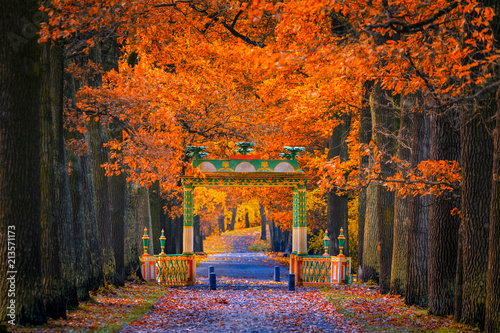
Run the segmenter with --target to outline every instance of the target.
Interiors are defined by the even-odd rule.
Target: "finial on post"
[[[328,248],[330,239],[328,235],[328,230],[326,230],[325,233],[325,235],[323,239],[324,243],[324,252],[323,256],[329,256],[328,252]]]
[[[164,252],[164,250],[166,238],[164,235],[164,230],[162,229],[161,237],[159,238],[160,240],[161,247],[161,251],[160,255],[167,255]]]
[[[144,234],[142,238],[143,239],[143,243],[144,253],[142,254],[149,254],[147,253],[148,247],[149,237],[147,233],[147,229],[145,226],[144,230]]]
[[[343,253],[344,243],[345,237],[343,233],[343,229],[341,226],[340,233],[340,234],[338,238],[339,242],[339,256],[344,256]]]
[[[240,148],[235,149],[236,152],[241,154],[242,155],[248,155],[246,154],[255,150],[250,147],[254,147],[255,146],[253,142],[239,142],[235,144]]]
[[[286,152],[279,155],[281,157],[283,157],[289,160],[295,160],[295,159],[298,155],[299,152],[305,151],[305,148],[303,147],[296,147],[284,146],[283,149],[288,152]]]

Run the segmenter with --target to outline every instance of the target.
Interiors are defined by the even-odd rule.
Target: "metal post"
[[[276,282],[280,282],[280,268],[279,266],[275,266],[274,269],[274,279]]]
[[[210,273],[209,276],[209,289],[212,290],[216,290],[216,274],[214,273]]]
[[[214,267],[215,266],[209,266],[209,274],[212,273],[214,273],[215,272]]]
[[[289,274],[288,289],[290,291],[295,291],[295,274]]]

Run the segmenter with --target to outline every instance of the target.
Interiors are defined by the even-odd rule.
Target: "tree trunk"
[[[383,90],[380,83],[375,83],[370,98],[370,105],[372,114],[373,132],[373,140],[382,156],[380,163],[380,169],[381,175],[384,179],[395,174],[392,164],[388,161],[395,155],[396,143],[392,136],[395,131],[395,118],[394,109],[389,98],[390,92]],[[377,251],[379,267],[379,280],[380,292],[383,294],[388,293],[390,288],[390,277],[392,262],[392,255],[394,224],[394,192],[388,191],[383,185],[375,185],[377,199],[376,212],[377,234]]]
[[[496,127],[493,135],[494,141],[493,170],[492,180],[490,221],[488,262],[487,283],[487,295],[486,304],[485,327],[485,332],[500,332],[500,240],[500,107],[499,103],[500,99],[500,91],[497,91]]]
[[[249,216],[248,209],[245,213],[245,228],[250,228]]]
[[[47,315],[54,318],[66,318],[66,304],[78,305],[77,292],[74,277],[74,265],[73,228],[71,206],[63,130],[63,69],[62,52],[58,45],[52,44],[44,44],[42,56],[42,76],[45,83],[41,92],[41,157],[41,192],[42,258],[42,278],[45,295],[44,300]]]
[[[266,240],[267,239],[266,230],[266,213],[265,209],[263,205],[259,203],[260,207],[261,223],[261,235],[260,239],[262,240]]]
[[[346,194],[338,195],[336,190],[332,190],[327,192],[327,227],[329,236],[332,241],[330,241],[329,246],[328,253],[335,256],[339,254],[339,248],[338,237],[340,234],[340,229],[343,228],[345,239],[343,252],[345,256],[349,256],[349,249],[348,210],[348,195]],[[348,158],[347,144],[345,140],[349,134],[351,119],[351,114],[341,116],[343,123],[334,128],[329,140],[329,145],[328,160],[338,156],[342,162],[345,162]]]
[[[40,214],[41,210],[40,159],[40,99],[41,78],[39,70],[40,66],[41,47],[37,42],[36,32],[27,36],[26,25],[22,22],[27,18],[33,18],[39,7],[39,1],[1,1],[0,22],[0,91],[0,164],[0,226],[2,235],[0,239],[0,266],[0,318],[8,320],[9,324],[41,324],[47,320],[43,302],[41,272],[41,236]],[[15,291],[11,290],[11,281],[15,281]]]
[[[408,206],[409,202],[409,198],[396,195],[395,199],[394,214],[394,229],[393,248],[391,274],[390,287],[390,294],[404,295],[405,289],[405,278],[407,251],[406,247],[407,237]],[[409,148],[411,144],[411,110],[414,109],[413,102],[414,97],[410,96],[402,103],[400,119],[400,128],[398,134],[398,146],[397,155],[400,160],[405,161],[409,161],[411,153]]]
[[[219,235],[225,232],[225,213],[223,208],[220,216],[219,214],[218,220],[219,234]]]
[[[269,227],[270,238],[271,244],[271,251],[274,252],[280,252],[279,249],[279,245],[278,238],[279,240],[278,230],[275,226],[274,221],[270,220],[268,221]]]
[[[500,90],[497,89],[495,97],[493,101],[496,105],[496,125],[493,134],[494,146],[493,165],[490,216],[489,246],[488,259],[486,312],[485,319],[485,332],[491,333],[496,332],[500,332],[500,233],[500,195],[500,185],[499,181],[500,171]],[[496,14],[490,25],[493,32],[496,49],[500,49],[500,18],[498,14],[500,11],[500,3],[495,0],[483,0],[484,4],[493,8]],[[493,76],[498,78],[500,74],[498,68]]]
[[[149,190],[151,221],[151,228],[148,228],[150,240],[150,247],[151,252],[156,254],[160,252],[160,243],[159,238],[161,234],[161,223],[163,211],[162,202],[160,194],[160,187],[159,180],[150,186]],[[166,246],[168,249],[168,245],[172,242],[168,241]],[[170,251],[165,253],[171,253]],[[144,229],[145,225],[142,229]]]
[[[75,281],[77,288],[78,300],[85,300],[89,299],[89,290],[97,290],[101,285],[103,281],[101,243],[98,230],[97,211],[94,182],[92,170],[92,161],[90,152],[83,152],[81,156],[68,149],[68,159],[71,164],[71,170],[69,174],[70,189],[73,215],[74,235],[73,241],[75,254],[80,253],[83,255],[75,256]],[[78,81],[75,81],[70,75],[66,75],[65,79],[66,91],[66,97],[71,100],[72,106],[76,110],[76,93]],[[80,139],[84,140],[87,146],[90,146],[90,138],[88,134],[82,135],[77,132],[68,133],[67,134],[67,139]]]
[[[378,227],[376,221],[376,207],[377,203],[376,188],[374,184],[370,184],[366,191],[366,214],[363,245],[363,258],[362,275],[358,278],[365,282],[370,281],[378,282],[378,278],[379,270],[377,254],[377,241]]]
[[[483,101],[476,103],[476,108],[462,111],[461,116],[461,150],[462,172],[462,185],[463,261],[463,277],[462,314],[460,321],[466,323],[478,323],[481,327],[484,325],[486,305],[486,277],[488,266],[488,244],[485,240],[489,238],[489,225],[491,198],[493,143],[487,127],[490,124],[485,124],[483,119],[488,119],[495,114],[494,107]]]
[[[429,209],[428,256],[428,304],[430,313],[443,316],[453,314],[454,306],[458,243],[458,234],[460,223],[459,215],[451,215],[452,208],[460,208],[460,201],[456,199],[449,193],[444,193],[439,196],[431,196]],[[451,160],[460,161],[460,137],[455,129],[451,127],[452,121],[443,115],[437,114],[431,116],[431,135],[430,156],[431,160]]]
[[[369,102],[369,97],[371,93],[371,89],[373,85],[372,81],[368,81],[363,84],[363,90],[360,113],[359,128],[359,143],[368,145],[371,140],[372,134],[372,127],[371,114]],[[363,188],[360,192],[358,198],[358,272],[357,270],[358,279],[361,279],[363,275],[363,261],[364,241],[365,225],[367,202],[366,204],[367,196],[367,189]],[[360,161],[360,172],[369,167],[369,156],[361,156]]]
[[[183,245],[183,216],[172,216],[170,212],[173,208],[177,206],[177,199],[174,197],[170,199],[161,199],[159,207],[160,211],[160,223],[159,230],[160,234],[156,237],[160,237],[161,229],[164,229],[165,233],[166,240],[165,253],[170,254],[178,254],[182,253]],[[159,247],[156,251],[160,251]],[[166,210],[164,209],[166,206]]]
[[[228,229],[233,230],[234,230],[236,221],[237,213],[237,207],[230,209],[232,213],[230,228]]]
[[[100,123],[91,119],[90,126],[90,135],[92,155],[93,172],[97,207],[97,218],[102,248],[103,277],[105,284],[115,284],[115,276],[116,264],[113,250],[112,235],[111,213],[110,208],[110,197],[108,177],[105,174],[105,169],[100,166],[103,164],[109,162],[107,148],[102,146],[107,140],[105,132]]]
[[[194,252],[203,252],[203,240],[201,226],[201,219],[200,215],[195,215],[193,221],[194,231],[193,229],[194,237],[194,242],[193,246]]]
[[[422,306],[427,306],[428,300],[428,280],[427,275],[428,269],[427,265],[428,247],[428,239],[429,197],[417,195],[409,199],[408,215],[407,246],[407,254],[405,276],[406,280],[405,295],[405,303],[409,305],[416,304]],[[413,113],[412,144],[411,168],[416,168],[420,162],[429,159],[429,133],[430,129],[429,118],[422,112],[417,111]]]
[[[113,251],[116,265],[115,274],[115,283],[119,286],[123,286],[125,279],[124,254],[125,223],[126,205],[126,188],[127,190],[126,174],[122,172],[118,175],[113,175],[108,177],[109,187],[110,203],[111,225],[112,233]],[[122,132],[120,128],[113,128],[108,130],[109,136],[113,139],[120,141],[122,141]]]
[[[125,224],[124,247],[124,273],[126,277],[135,271],[136,276],[140,276],[140,270],[141,264],[139,258],[143,253],[143,248],[142,237],[144,233],[144,228],[146,227],[151,231],[151,217],[150,210],[149,191],[147,188],[139,186],[137,183],[127,183],[126,196],[127,201],[126,205]]]

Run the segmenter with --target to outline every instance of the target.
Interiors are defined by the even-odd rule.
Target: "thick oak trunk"
[[[393,248],[391,272],[390,293],[395,294],[404,295],[405,285],[405,279],[407,252],[407,232],[408,208],[409,198],[396,195],[394,209],[394,229]],[[400,160],[405,161],[409,161],[410,157],[411,117],[411,111],[414,105],[412,96],[409,96],[402,104],[400,118],[400,127],[398,133],[398,144],[397,155]]]
[[[359,129],[359,143],[367,145],[371,141],[372,133],[372,126],[371,113],[369,103],[369,98],[373,84],[370,80],[363,84],[363,91],[361,103],[362,106],[360,110]],[[363,266],[364,239],[367,202],[367,189],[363,188],[360,192],[358,198],[358,250],[358,279],[362,279],[363,273]],[[360,172],[369,167],[369,156],[361,156],[360,161]]]
[[[336,190],[330,190],[327,195],[327,227],[329,236],[332,241],[329,244],[328,254],[333,255],[339,255],[339,248],[338,237],[340,234],[340,229],[343,228],[345,239],[343,252],[345,256],[349,256],[349,247],[348,212],[348,198],[347,194],[338,195]],[[351,114],[341,116],[343,123],[334,128],[329,140],[329,145],[328,159],[331,159],[339,155],[341,161],[344,162],[348,159],[348,155],[346,139],[349,134],[350,128]]]
[[[380,169],[381,175],[384,179],[393,175],[394,171],[392,164],[388,162],[395,154],[396,142],[393,137],[395,130],[395,112],[390,97],[390,93],[381,88],[381,83],[375,83],[370,98],[370,106],[372,114],[373,132],[373,140],[382,156],[380,162]],[[379,268],[379,284],[381,293],[388,293],[390,288],[390,278],[392,262],[392,255],[394,224],[394,192],[388,191],[386,187],[377,184],[375,185],[376,197],[376,212],[375,212],[377,228],[377,252]]]
[[[428,276],[429,280],[428,291],[428,304],[430,313],[440,315],[448,315],[453,313],[454,309],[455,285],[457,262],[458,240],[458,234],[460,223],[459,215],[451,215],[452,208],[460,208],[460,201],[456,199],[449,193],[444,193],[439,196],[431,196],[429,210],[429,226],[428,245],[429,249],[428,264]],[[451,160],[460,161],[460,138],[456,129],[452,128],[451,119],[443,115],[437,114],[431,116],[431,133],[430,156],[431,160]]]
[[[427,264],[428,246],[428,230],[429,196],[419,196],[409,198],[407,234],[407,254],[405,276],[405,303],[409,305],[416,304],[422,306],[427,306],[428,298],[428,280],[427,276],[428,268]],[[420,162],[429,159],[429,136],[430,126],[428,116],[423,113],[418,111],[413,114],[412,139],[412,148],[411,167],[415,169]]]
[[[66,317],[66,304],[77,305],[77,292],[74,277],[74,266],[73,227],[70,196],[62,121],[63,109],[63,71],[62,52],[58,45],[47,44],[43,45],[42,61],[42,76],[45,83],[41,92],[40,105],[41,125],[40,129],[41,137],[40,168],[41,178],[41,204],[42,246],[41,250],[42,258],[42,276],[45,308],[48,316],[55,318]]]
[[[377,254],[377,235],[378,233],[376,219],[376,207],[377,203],[376,186],[370,183],[366,191],[366,213],[363,246],[363,259],[362,274],[359,278],[363,281],[367,282],[368,281],[378,282],[378,278],[379,270]]]
[[[0,50],[0,187],[0,265],[0,320],[11,320],[11,324],[29,323],[38,324],[45,322],[47,318],[43,304],[42,283],[40,278],[41,264],[41,242],[40,207],[41,203],[40,164],[40,117],[39,113],[41,80],[40,71],[41,46],[37,43],[36,26],[32,35],[29,31],[23,31],[26,27],[25,18],[32,19],[38,11],[39,1],[2,1],[0,3],[0,42],[2,46]],[[15,280],[15,291],[10,290],[11,280]]]
[[[493,143],[486,124],[483,119],[489,119],[494,113],[494,109],[487,101],[478,103],[475,109],[464,110],[461,114],[461,150],[462,172],[462,214],[463,234],[461,235],[463,244],[463,266],[462,307],[460,321],[467,323],[476,323],[482,326],[484,325],[486,302],[486,277],[488,266],[488,247],[489,227],[491,198]]]
[[[100,123],[92,119],[90,126],[90,136],[92,156],[92,167],[94,180],[97,211],[98,228],[102,247],[102,265],[104,284],[115,284],[115,276],[116,264],[113,249],[113,244],[110,202],[111,204],[108,178],[105,173],[105,169],[101,167],[104,163],[109,163],[108,154],[108,150],[103,145],[107,140],[106,134]]]
[[[485,332],[500,332],[500,240],[500,97],[500,91],[497,91],[496,127],[493,135],[494,141],[493,170],[492,179],[491,202],[489,242],[487,281],[487,295],[486,304],[485,327]]]

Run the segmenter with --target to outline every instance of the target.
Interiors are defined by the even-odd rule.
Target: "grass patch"
[[[469,326],[453,323],[451,319],[447,318],[429,315],[427,310],[416,306],[406,306],[403,301],[399,296],[387,295],[380,295],[378,290],[365,284],[366,285],[342,285],[326,288],[322,290],[327,300],[335,306],[338,312],[354,323],[361,326],[365,332],[432,332],[450,333],[467,332],[479,332],[479,330]]]
[[[60,319],[56,320],[50,319],[48,323],[41,325],[28,327],[22,326],[8,327],[14,332],[115,332],[121,329],[133,321],[141,317],[150,310],[159,298],[166,294],[168,289],[155,283],[138,282],[127,282],[124,287],[119,288],[107,286],[91,294],[91,299],[87,302],[80,303],[77,309],[69,311],[66,320]]]
[[[254,243],[247,247],[248,251],[253,252],[265,252],[270,250],[271,248],[271,246],[270,241],[266,240],[257,239]]]

